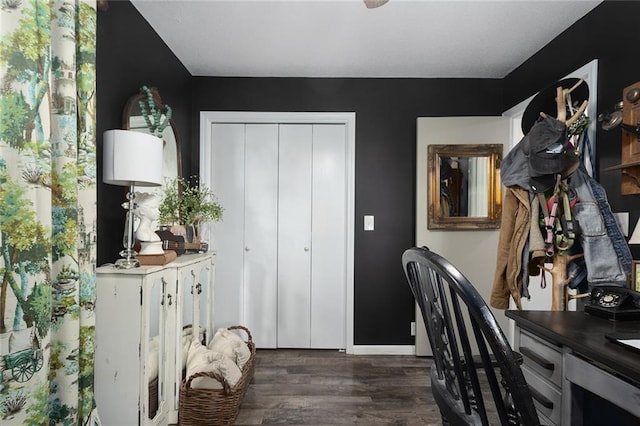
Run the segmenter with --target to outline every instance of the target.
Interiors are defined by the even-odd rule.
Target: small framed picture
[[[640,260],[634,260],[632,263],[632,271],[631,288],[637,291],[640,291]]]

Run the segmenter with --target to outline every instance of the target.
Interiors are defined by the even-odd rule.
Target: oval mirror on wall
[[[162,138],[164,143],[163,154],[163,175],[165,180],[169,180],[182,176],[182,168],[180,144],[179,136],[174,121],[170,117],[169,124],[164,129],[162,133]],[[144,88],[141,88],[140,92],[130,97],[125,106],[123,111],[122,128],[126,130],[133,130],[151,134],[153,133],[148,126],[140,106],[140,101],[147,101],[148,95]],[[152,87],[147,90],[149,90],[157,111],[165,111],[165,106],[157,88]],[[149,188],[150,192],[162,195],[162,187],[158,188]]]

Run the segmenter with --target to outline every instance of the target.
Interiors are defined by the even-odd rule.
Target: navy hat
[[[540,118],[540,113],[543,112],[548,116],[557,117],[557,105],[556,100],[557,88],[560,87],[567,89],[571,88],[581,80],[577,78],[567,78],[559,81],[547,87],[539,92],[530,102],[525,109],[521,122],[521,128],[524,135],[527,135],[534,125]],[[583,102],[589,98],[589,89],[587,83],[583,82],[573,90],[570,95],[573,106],[577,109]]]
[[[554,187],[557,174],[562,174],[562,179],[574,172],[579,164],[579,158],[568,139],[566,125],[552,117],[547,118],[534,124],[526,138],[527,142],[523,150],[528,159],[528,173],[530,186],[534,193],[544,192]]]

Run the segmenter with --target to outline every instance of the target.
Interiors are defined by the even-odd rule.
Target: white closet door
[[[278,347],[289,348],[309,348],[311,340],[311,298],[310,291],[311,269],[311,209],[312,147],[313,125],[293,124],[280,126],[279,151],[279,182],[278,249],[278,307],[277,311],[278,337]]]
[[[275,348],[277,342],[278,278],[276,269],[278,240],[277,224],[278,204],[278,124],[246,124],[245,153],[244,224],[244,298],[245,306],[243,323],[251,332],[257,347],[266,348]]]
[[[224,206],[223,221],[212,224],[210,234],[211,250],[216,252],[216,261],[218,266],[216,270],[216,296],[214,302],[215,327],[225,327],[241,324],[242,318],[241,307],[243,302],[242,279],[244,246],[243,242],[244,228],[244,200],[245,124],[213,123],[211,130],[211,186],[222,206]]]
[[[342,348],[346,347],[347,247],[349,239],[347,211],[347,158],[351,152],[347,146],[347,126],[343,124],[311,124],[312,120],[293,123],[256,121],[238,123],[216,122],[211,124],[210,144],[203,149],[210,162],[210,184],[225,209],[223,221],[210,226],[210,247],[216,251],[216,268],[214,322],[216,328],[240,324],[248,327],[258,348]]]
[[[347,207],[346,180],[346,130],[344,125],[313,125],[313,145],[312,224],[312,238],[311,269],[312,273],[311,292],[311,348],[330,349],[345,347],[345,339],[346,251],[346,211]]]

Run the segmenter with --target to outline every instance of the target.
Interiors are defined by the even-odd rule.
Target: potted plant
[[[200,242],[200,227],[203,222],[221,221],[224,208],[217,202],[217,198],[210,188],[203,185],[193,184],[180,176],[165,183],[159,210],[159,217],[158,221],[160,225],[173,227],[177,225],[185,227],[185,237],[188,242]],[[197,181],[193,176],[191,181]]]

